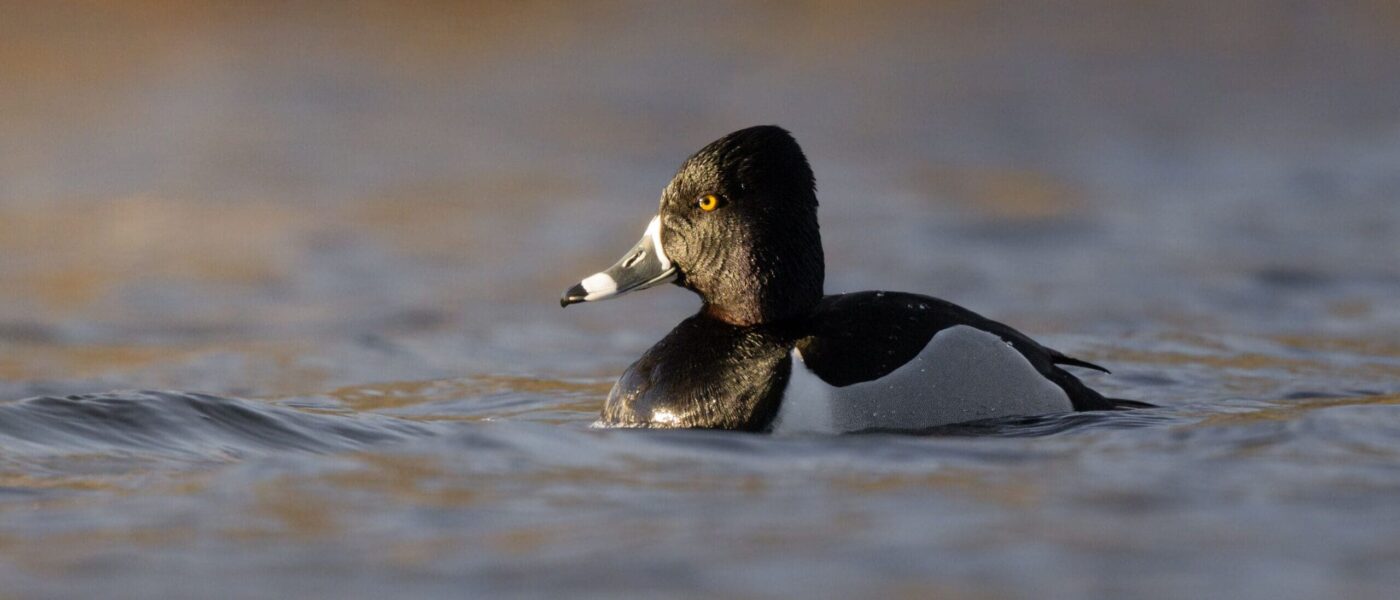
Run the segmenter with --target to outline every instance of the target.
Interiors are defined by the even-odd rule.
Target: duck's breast
[[[794,350],[792,372],[773,425],[774,432],[846,432],[873,429],[919,429],[999,417],[1038,415],[1072,411],[1073,407],[1065,391],[1039,373],[1024,356],[998,335],[965,324],[938,331],[916,357],[881,378],[839,387],[829,385],[805,367],[800,351]]]

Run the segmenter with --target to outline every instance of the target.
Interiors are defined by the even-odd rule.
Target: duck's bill
[[[560,299],[561,307],[576,303],[602,300],[619,296],[632,291],[640,290],[677,280],[677,270],[665,253],[660,240],[660,217],[654,217],[639,242],[616,263],[606,270],[589,276],[566,291]]]

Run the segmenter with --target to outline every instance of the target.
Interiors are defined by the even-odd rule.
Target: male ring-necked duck
[[[561,305],[604,299],[670,282],[695,292],[704,300],[700,312],[682,322],[627,369],[612,389],[600,419],[605,426],[718,428],[759,431],[771,430],[854,431],[873,429],[918,429],[991,418],[1146,406],[1137,402],[1105,398],[1059,365],[1104,369],[1042,346],[1015,329],[938,298],[899,292],[863,292],[823,296],[824,260],[818,224],[814,177],[802,150],[788,132],[776,126],[758,126],[734,132],[702,148],[684,162],[661,196],[659,214],[651,219],[641,240],[612,267],[583,280],[563,294]]]

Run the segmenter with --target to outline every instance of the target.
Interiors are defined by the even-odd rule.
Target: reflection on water
[[[0,400],[0,597],[275,597],[708,595],[726,597],[1390,597],[1400,584],[1400,272],[1400,70],[1400,13],[1390,1],[1313,6],[1249,0],[1107,7],[1079,3],[779,4],[706,6],[308,4],[277,8],[198,3],[33,3],[0,11]],[[695,306],[689,295],[667,289],[561,313],[556,292],[624,249],[649,217],[661,187],[687,152],[731,129],[767,121],[790,127],[808,150],[820,183],[829,290],[898,289],[936,294],[1024,328],[1053,346],[1114,369],[1084,378],[1109,395],[1158,403],[1162,409],[978,423],[912,435],[758,436],[711,432],[589,430],[616,373]]]

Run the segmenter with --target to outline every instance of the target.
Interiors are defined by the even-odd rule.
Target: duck
[[[715,140],[686,159],[661,194],[658,213],[650,219],[640,240],[611,267],[582,279],[562,294],[560,306],[604,300],[669,283],[694,292],[703,301],[698,312],[682,321],[626,369],[612,386],[596,427],[724,429],[757,432],[850,432],[927,429],[993,419],[1147,407],[1142,402],[1104,397],[1064,368],[1073,367],[1109,372],[1105,368],[1046,347],[1017,330],[948,301],[917,293],[872,291],[827,295],[824,291],[825,269],[814,174],[803,151],[790,132],[774,124],[741,129]]]

